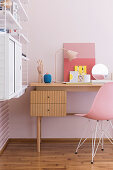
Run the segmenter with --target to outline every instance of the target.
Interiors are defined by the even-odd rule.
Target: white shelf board
[[[18,90],[17,92],[10,96],[9,97],[8,99],[4,99],[0,100],[0,101],[4,101],[9,100],[13,98],[18,98],[22,96],[26,91],[26,90],[28,87],[28,85],[24,85],[23,84],[22,89]]]
[[[6,28],[9,29],[22,29],[21,25],[19,24],[13,16],[10,11],[6,11]],[[0,28],[4,28],[5,26],[5,11],[4,10],[0,10]]]
[[[22,88],[12,95],[8,97],[10,98],[1,100],[0,101],[4,101],[9,100],[13,98],[18,98],[22,96],[25,92],[28,87],[28,85],[23,85]]]
[[[15,94],[14,98],[18,98],[24,94],[28,86],[29,85],[23,85],[21,90],[20,90],[16,93]]]
[[[20,0],[12,0],[18,4],[18,15],[20,16],[20,20],[23,21],[28,21],[28,16]]]

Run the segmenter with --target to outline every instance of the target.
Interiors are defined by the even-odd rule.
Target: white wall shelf
[[[28,86],[29,85],[23,85],[21,90],[20,90],[15,94],[14,98],[18,98],[22,96],[25,92]]]
[[[5,24],[4,25],[5,21],[5,11],[6,13],[6,21],[7,19],[6,28],[9,29],[14,29],[21,30],[22,28],[22,27],[19,23],[18,21],[17,23],[17,21],[11,13],[12,12],[8,11],[0,10],[0,28],[4,28]]]
[[[0,34],[0,46],[1,44],[0,53],[0,99],[3,100],[7,100],[13,98],[22,88],[22,57],[21,59],[22,53],[22,44],[15,40],[10,34],[5,33],[3,34],[4,33]]]
[[[18,4],[18,11],[20,18],[21,21],[28,21],[28,17],[26,12],[20,0],[12,0]]]
[[[11,0],[16,3],[17,3],[18,7],[14,16],[13,15],[10,8],[10,10],[9,10],[5,7],[1,10],[0,11],[0,29],[2,29],[3,29],[3,33],[2,30],[1,30],[0,35],[0,45],[1,43],[0,50],[0,96],[0,100],[5,101],[3,100],[8,100],[12,98],[16,98],[19,97],[24,94],[25,90],[28,86],[28,61],[29,59],[25,56],[28,56],[27,52],[28,50],[27,43],[28,45],[29,41],[27,37],[22,33],[21,33],[22,27],[19,22],[22,21],[21,24],[24,26],[23,22],[28,21],[28,17],[26,11],[24,8],[24,6],[27,10],[27,6],[28,0]],[[24,53],[25,57],[21,55]],[[26,2],[26,5],[22,4]],[[7,29],[8,31],[10,33],[7,33]],[[27,36],[26,31],[22,31],[26,33]]]

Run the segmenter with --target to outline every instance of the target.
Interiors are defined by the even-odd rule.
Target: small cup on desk
[[[89,83],[91,80],[91,75],[90,74],[86,74],[85,76],[84,74],[84,81],[85,83]]]

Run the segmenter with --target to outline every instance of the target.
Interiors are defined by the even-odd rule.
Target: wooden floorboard
[[[42,143],[41,146],[41,152],[40,154],[36,152],[36,143],[9,143],[6,149],[0,157],[0,170],[113,170],[113,145],[109,144],[110,143],[105,144],[105,150],[101,152],[101,148],[99,148],[96,156],[94,160],[95,160],[94,164],[92,165],[90,164],[91,158],[91,143],[85,143],[80,149],[77,155],[74,154],[75,149],[78,143],[74,143],[70,142],[72,143]]]

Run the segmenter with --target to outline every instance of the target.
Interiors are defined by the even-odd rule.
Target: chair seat
[[[95,115],[94,113],[90,113],[90,112],[86,114],[75,114],[75,116],[85,117],[86,118],[94,120],[112,120],[113,119],[113,115],[109,114],[111,115],[108,114],[107,119],[106,116],[103,115],[98,113],[98,114]]]
[[[75,114],[75,116],[85,117],[87,114]]]

